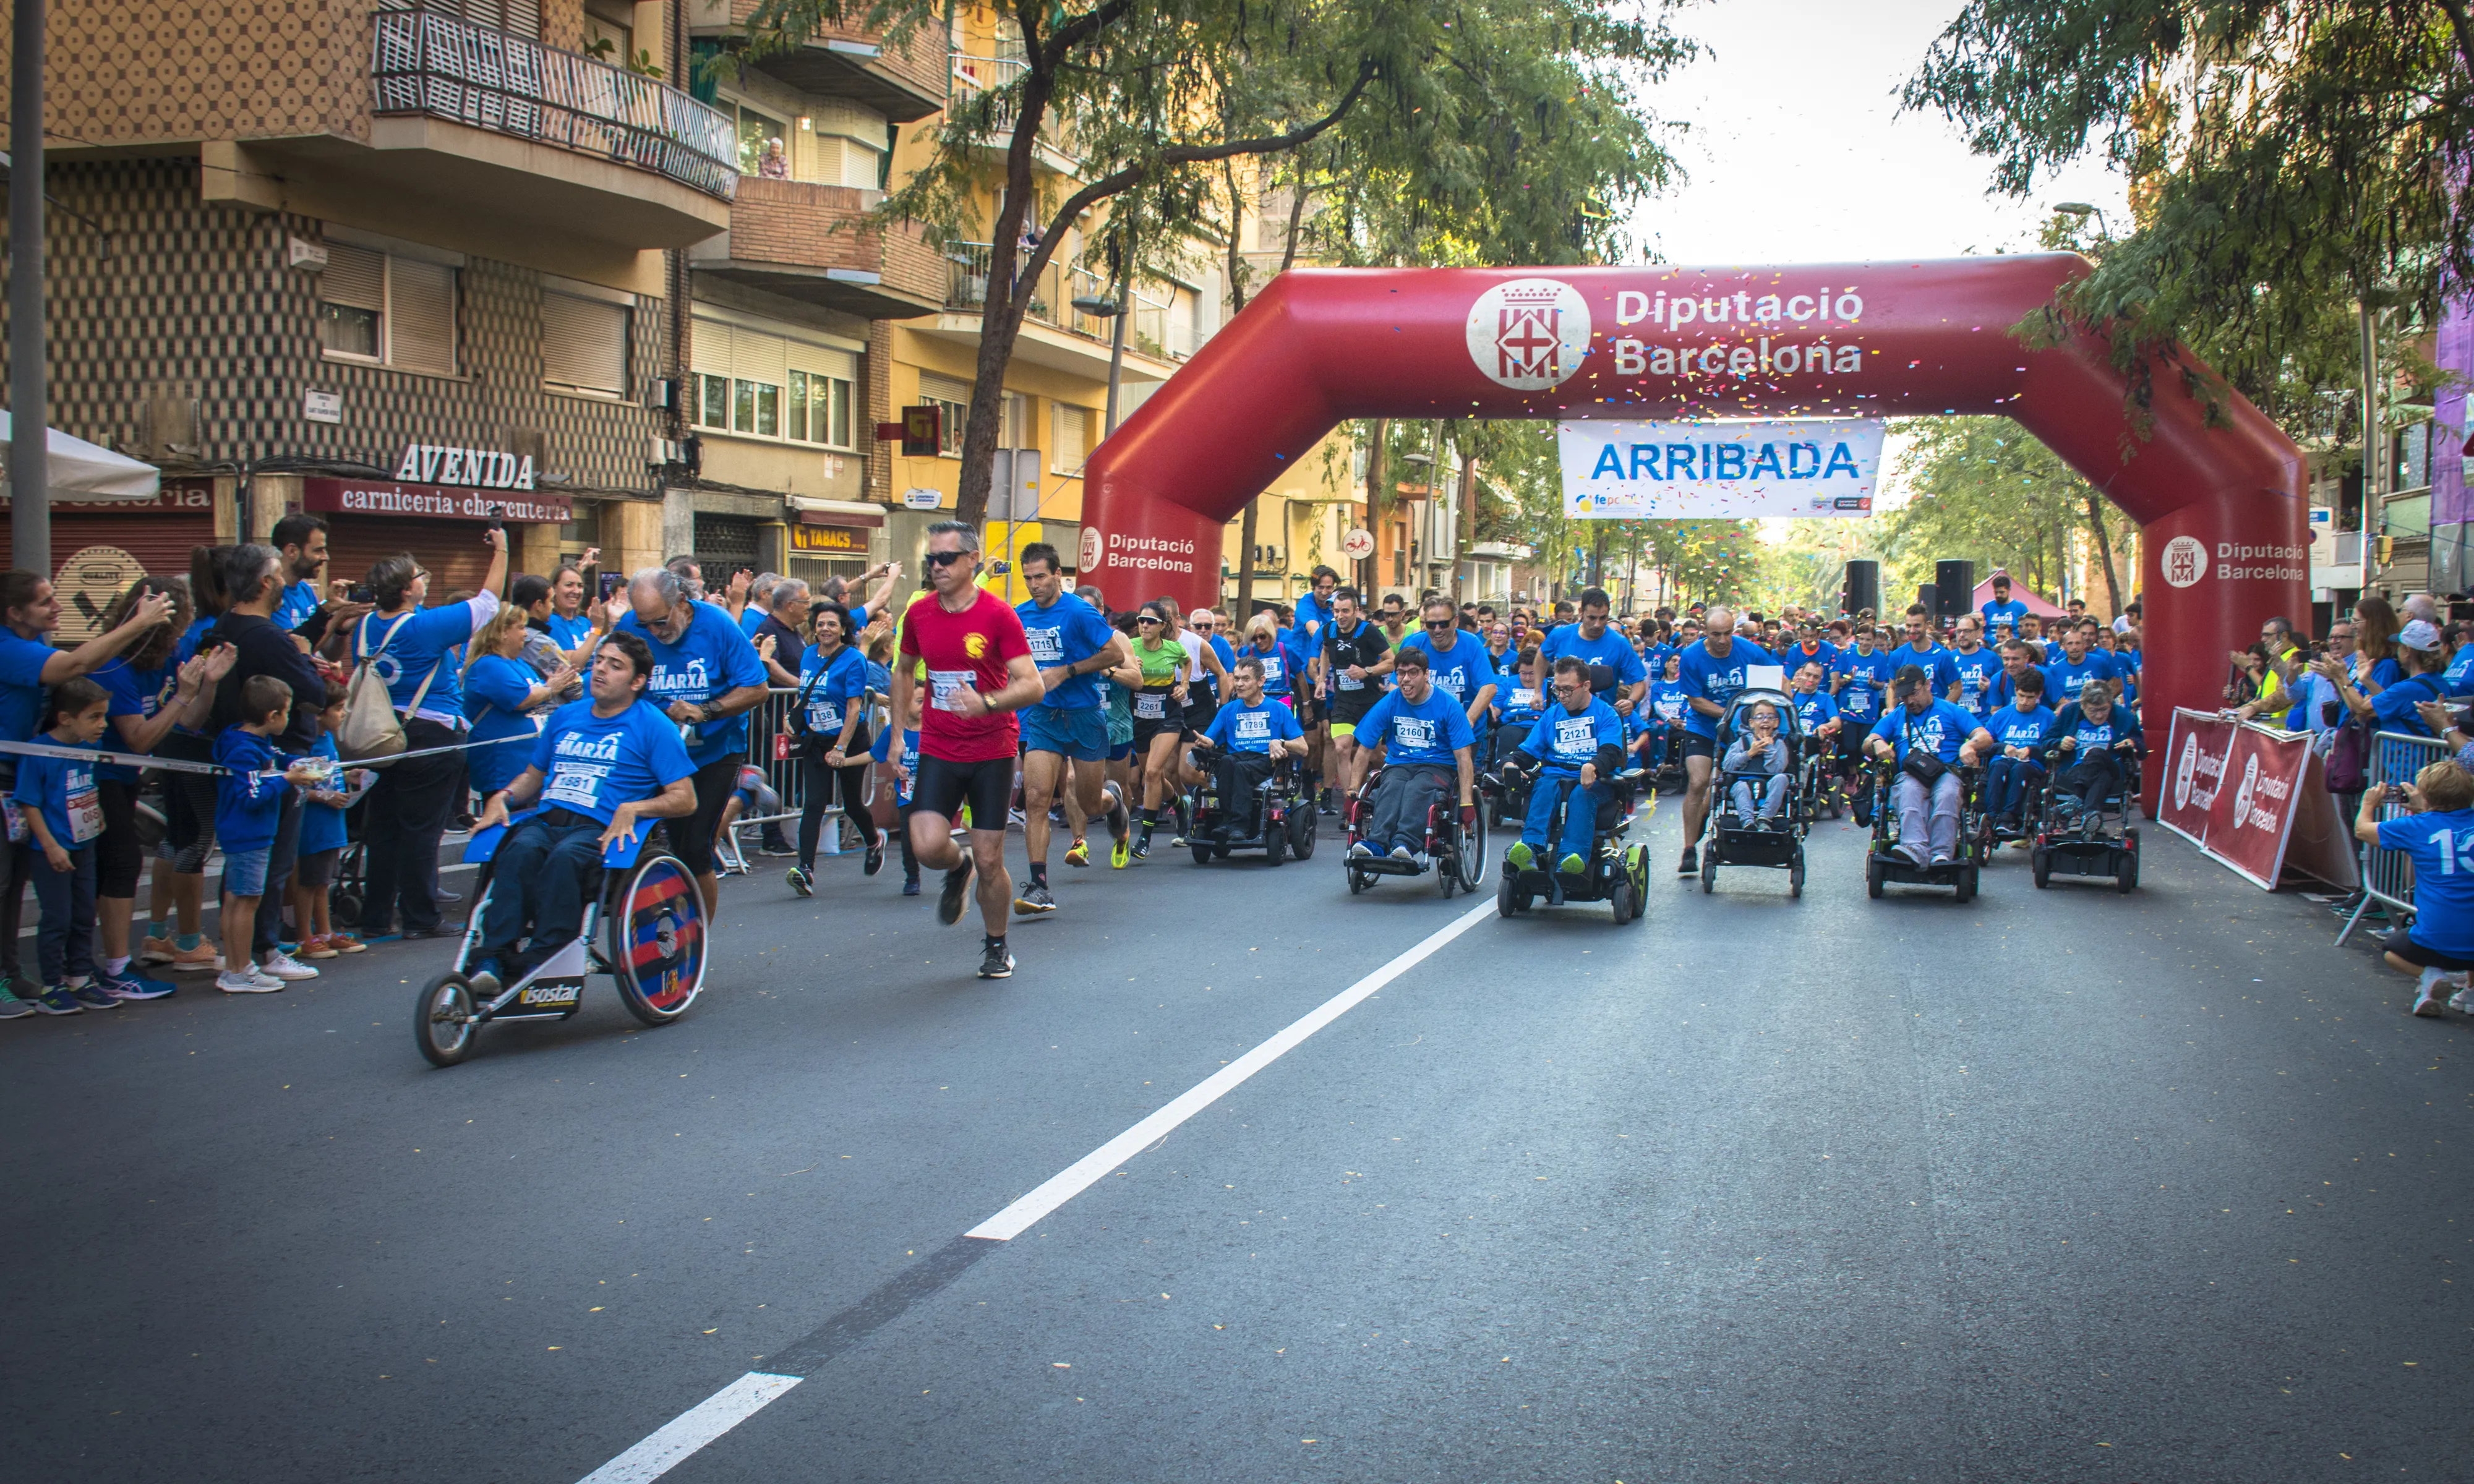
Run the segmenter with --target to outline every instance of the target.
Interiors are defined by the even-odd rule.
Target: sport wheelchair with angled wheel
[[[1373,770],[1360,787],[1346,797],[1343,811],[1346,835],[1344,861],[1350,895],[1362,894],[1381,876],[1417,876],[1434,870],[1441,894],[1447,898],[1456,891],[1474,894],[1482,885],[1487,867],[1488,808],[1484,794],[1479,795],[1472,823],[1465,824],[1452,795],[1458,784],[1447,787],[1426,812],[1421,847],[1409,859],[1372,851],[1366,833],[1373,826],[1374,793],[1387,777],[1401,771],[1398,765],[1387,764]],[[1359,853],[1360,845],[1368,845],[1368,853]]]
[[[1865,868],[1867,897],[1881,899],[1886,884],[1908,884],[1950,888],[1958,902],[1971,902],[1977,894],[1980,871],[1989,854],[1990,828],[1983,812],[1983,768],[1956,763],[1944,765],[1960,779],[1960,806],[1954,855],[1949,863],[1918,865],[1899,849],[1901,825],[1898,798],[1902,770],[1892,758],[1878,757],[1871,768],[1872,832]]]
[[[683,1016],[700,992],[708,956],[698,882],[667,848],[648,848],[649,822],[607,847],[586,886],[581,932],[495,993],[473,984],[497,852],[509,833],[541,811],[474,832],[463,859],[481,863],[469,922],[452,969],[424,985],[418,999],[416,1036],[421,1054],[435,1066],[453,1066],[469,1057],[481,1025],[497,1021],[566,1019],[578,1012],[584,981],[594,972],[611,975],[624,1008],[645,1026],[663,1026]]]
[[[1608,795],[1600,801],[1592,849],[1582,873],[1567,874],[1540,860],[1527,870],[1517,869],[1509,857],[1503,862],[1497,895],[1499,915],[1509,919],[1538,903],[1556,906],[1577,901],[1607,901],[1616,924],[1639,921],[1646,902],[1648,862],[1646,846],[1628,842],[1629,831],[1637,817],[1637,792],[1644,780],[1641,770],[1633,767],[1613,775]],[[1559,840],[1575,787],[1558,806],[1547,837]],[[1656,792],[1649,792],[1649,814],[1655,811]],[[1507,764],[1507,776],[1520,771]]]
[[[1315,848],[1317,822],[1301,758],[1292,756],[1280,758],[1255,790],[1257,796],[1251,830],[1241,830],[1229,823],[1230,812],[1221,795],[1221,784],[1213,769],[1186,794],[1188,825],[1182,835],[1197,865],[1206,864],[1216,855],[1226,857],[1238,850],[1261,850],[1268,864],[1276,867],[1292,854],[1301,860],[1311,857]]]
[[[2051,748],[2046,751],[2047,772],[2035,782],[2028,812],[2032,822],[2026,833],[2034,886],[2045,890],[2053,875],[2112,879],[2118,893],[2125,895],[2137,888],[2139,874],[2139,831],[2128,823],[2134,803],[2143,795],[2142,758],[2134,752],[2122,755],[2122,776],[2095,809],[2079,809],[2077,796],[2061,794],[2056,785],[2071,755]]]

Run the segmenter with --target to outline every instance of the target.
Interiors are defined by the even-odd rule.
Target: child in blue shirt
[[[896,782],[895,802],[899,822],[897,827],[906,877],[900,893],[905,896],[920,895],[920,871],[910,839],[910,824],[912,789],[919,763],[920,690],[914,687],[902,733],[901,753],[897,760],[889,755],[893,730],[890,727],[877,733],[870,752],[878,763],[893,762]]]
[[[301,938],[299,957],[322,960],[367,950],[356,935],[333,930],[328,894],[348,841],[345,811],[365,792],[376,775],[370,770],[342,771],[334,736],[343,724],[346,693],[342,687],[329,687],[328,705],[322,716],[323,730],[309,754],[328,764],[327,780],[304,790],[295,870],[290,882],[295,926]]]
[[[117,1007],[121,1001],[94,982],[93,937],[96,876],[95,845],[105,826],[93,760],[31,754],[19,757],[13,792],[36,855],[31,875],[41,912],[36,949],[44,989],[33,1003],[43,1014],[65,1015]],[[100,684],[81,675],[52,689],[52,724],[36,740],[58,747],[95,752],[109,723],[109,695]]]
[[[2016,840],[2024,834],[2023,813],[2027,793],[2046,775],[2040,748],[2054,720],[2054,713],[2042,704],[2045,678],[2040,670],[2028,667],[2017,678],[2012,704],[1996,708],[1983,724],[1996,742],[1996,751],[1987,770],[1987,801],[1998,839]]]
[[[325,783],[324,768],[283,759],[270,741],[287,727],[293,699],[290,685],[269,674],[250,677],[241,688],[243,722],[227,728],[214,738],[214,760],[229,771],[217,778],[216,832],[225,853],[221,920],[223,957],[216,988],[227,993],[264,993],[283,990],[286,981],[265,971],[251,956],[250,947],[285,788]]]
[[[2374,783],[2364,795],[2354,828],[2356,838],[2386,850],[2408,853],[2413,865],[2414,918],[2411,925],[2387,936],[2385,961],[2392,968],[2420,976],[2413,1013],[2420,1017],[2443,1015],[2450,990],[2464,988],[2467,969],[2474,969],[2474,776],[2450,758],[2424,766],[2400,801],[2413,812],[2398,818],[2380,820],[2383,805],[2392,802],[2391,784]]]

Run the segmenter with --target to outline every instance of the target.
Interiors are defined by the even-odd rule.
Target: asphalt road
[[[1331,839],[1310,863],[1055,872],[1063,912],[1014,931],[1018,975],[976,981],[977,936],[841,860],[805,903],[765,874],[728,886],[707,994],[679,1025],[640,1031],[598,980],[569,1023],[491,1028],[467,1065],[432,1071],[412,1046],[411,1001],[441,945],[387,945],[280,995],[219,998],[197,978],[174,1000],[0,1029],[0,1081],[15,1136],[0,1153],[13,1280],[0,1293],[12,1480],[452,1480],[571,1484],[747,1372],[787,1365],[811,1377],[676,1466],[667,1480],[1177,1479],[1808,1481],[2462,1477],[2474,1206],[2457,1126],[2474,1090],[2467,1022],[2410,1018],[2403,989],[2301,899],[2264,896],[2154,829],[2142,892],[2032,887],[2008,857],[1971,907],[1927,893],[1866,902],[1852,826],[1823,826],[1802,902],[1777,872],[1729,871],[1714,898],[1671,881],[1673,811],[1647,826],[1661,873],[1645,924],[1616,929],[1602,906],[1481,921],[1009,1242],[956,1244],[959,1235],[1467,911],[1420,882],[1347,897]]]

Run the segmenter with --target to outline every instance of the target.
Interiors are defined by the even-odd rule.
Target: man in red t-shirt
[[[925,562],[934,596],[912,604],[902,620],[901,658],[893,670],[892,715],[906,716],[921,667],[929,689],[922,707],[919,764],[913,787],[910,826],[914,857],[923,865],[946,872],[937,916],[947,925],[957,922],[975,868],[986,930],[981,978],[1007,978],[1014,966],[1004,936],[1013,890],[1003,855],[1019,744],[1018,709],[1036,704],[1046,692],[1020,619],[1010,605],[978,586],[981,541],[974,526],[950,519],[930,526]],[[967,858],[952,842],[952,819],[964,803],[970,811],[971,850]]]

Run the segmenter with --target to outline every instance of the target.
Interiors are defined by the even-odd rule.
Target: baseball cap
[[[2428,621],[2416,619],[2406,624],[2397,635],[2397,641],[2401,646],[2420,652],[2438,651],[2441,639],[2437,629]]]

